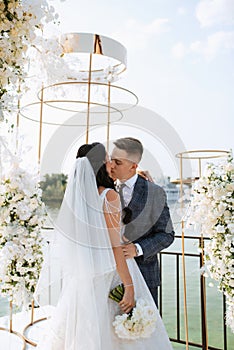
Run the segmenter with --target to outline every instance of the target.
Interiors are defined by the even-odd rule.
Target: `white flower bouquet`
[[[217,165],[213,164],[209,164],[205,172],[204,176],[199,179],[194,185],[193,192],[194,196],[191,203],[191,213],[188,222],[189,224],[198,225],[203,235],[211,239],[205,246],[205,264],[204,268],[212,278],[218,281],[218,287],[226,295],[227,303],[226,323],[234,333],[234,215],[234,166],[231,155],[226,161]]]
[[[136,302],[136,306],[127,314],[117,315],[114,320],[113,324],[115,331],[119,338],[133,340],[141,338],[149,338],[154,331],[156,327],[156,315],[155,308],[151,305],[144,299],[138,299]],[[113,300],[117,302],[121,302],[124,292],[124,286],[121,284],[115,288],[110,292],[109,297]]]
[[[41,200],[41,191],[38,185],[37,175],[34,176],[21,168],[16,164],[9,172],[0,179],[0,292],[3,296],[7,296],[14,304],[18,306],[29,303],[35,290],[43,260],[41,230],[45,217],[45,211],[44,204]]]

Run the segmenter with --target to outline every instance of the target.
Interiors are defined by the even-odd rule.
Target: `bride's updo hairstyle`
[[[105,148],[102,143],[95,142],[91,144],[85,144],[81,146],[80,147],[77,152],[76,158],[88,157],[86,158],[88,158],[96,176],[97,187],[102,186],[106,188],[110,188],[115,189],[114,183],[113,179],[109,176],[107,172],[105,163],[106,159],[106,152]]]

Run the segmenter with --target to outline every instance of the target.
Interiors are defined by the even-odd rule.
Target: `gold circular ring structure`
[[[51,96],[46,97],[46,93],[50,94],[50,90],[53,92],[52,90],[61,87],[63,88],[75,86],[87,86],[102,87],[107,89],[110,88],[112,92],[112,96],[114,91],[118,91],[118,92],[126,94],[132,98],[132,103],[123,104],[124,106],[117,109],[122,112],[130,109],[136,106],[139,101],[137,95],[131,91],[127,89],[117,85],[109,85],[108,83],[88,81],[71,81],[67,82],[61,82],[53,84],[46,86],[39,90],[37,96],[38,100],[42,102],[41,96],[43,95],[43,103],[50,105],[51,101],[44,101]],[[104,106],[113,107],[111,108],[116,109],[110,104],[106,103],[101,103],[97,101],[75,100],[71,100],[64,98],[64,92],[62,95],[63,98],[53,99],[52,102],[75,102],[84,103],[88,104],[89,103],[94,105],[97,104]],[[80,112],[80,110],[65,109],[51,105],[51,107],[65,110],[73,112]],[[118,101],[113,103],[119,103],[119,99]],[[83,113],[87,113],[84,110]],[[111,110],[110,113],[114,113]]]
[[[230,152],[226,150],[193,150],[189,151],[185,151],[177,154],[176,155],[177,158],[188,159],[208,159],[217,158],[221,158],[228,155]],[[204,153],[207,153],[207,155],[204,155]],[[201,153],[201,155],[198,154]]]
[[[59,103],[67,103],[82,104],[89,105],[87,104],[93,105],[96,107],[104,107],[111,110],[113,115],[113,113],[118,113],[118,117],[112,122],[117,122],[121,120],[123,116],[122,112],[118,109],[112,106],[108,106],[104,104],[89,102],[85,101],[65,100],[44,100],[43,103],[49,107],[57,109],[63,111],[81,113],[83,114],[87,112],[86,111],[82,111],[64,108],[53,106],[52,107],[53,102],[54,104]],[[20,115],[24,118],[34,122],[40,123],[40,121],[35,118],[27,116],[24,111],[26,109],[34,106],[38,106],[40,107],[42,102],[34,102],[23,106],[20,110]],[[59,126],[63,125],[64,126],[72,127],[77,126],[84,126],[86,125],[85,121],[84,123],[69,124],[55,122],[51,122],[43,120],[42,123],[43,124]],[[98,125],[105,125],[104,122],[96,122],[89,125],[95,126]],[[108,112],[100,112],[94,111],[93,113],[100,113],[104,114]],[[112,121],[110,121],[111,125]],[[92,109],[91,112],[92,113]]]

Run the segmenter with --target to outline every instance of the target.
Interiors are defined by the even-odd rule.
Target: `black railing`
[[[225,296],[218,292],[218,298],[223,298],[222,303],[222,317],[216,325],[217,329],[211,330],[214,332],[221,332],[223,347],[220,347],[220,341],[218,346],[212,346],[209,342],[207,322],[207,315],[206,278],[199,272],[203,264],[203,256],[202,252],[184,252],[184,254],[180,251],[173,251],[173,245],[169,250],[165,250],[159,254],[160,262],[161,276],[162,278],[159,296],[159,309],[165,323],[167,322],[166,318],[164,319],[164,304],[166,304],[164,297],[166,278],[164,277],[163,270],[167,260],[164,258],[171,259],[174,257],[173,267],[170,263],[170,268],[175,269],[175,300],[174,305],[171,306],[170,310],[176,310],[175,321],[176,325],[175,336],[171,336],[169,329],[170,340],[174,343],[182,344],[190,346],[193,348],[200,348],[206,350],[229,350],[233,349],[231,343],[234,339],[231,334],[228,339],[227,333],[227,327],[225,323],[226,304],[225,300]],[[183,316],[184,312],[189,312],[186,303],[182,305],[181,301],[187,293],[184,290],[184,286],[181,288],[180,281],[189,278],[183,275],[182,263],[184,262],[186,267],[186,260],[194,257],[199,265],[198,273],[200,274],[198,278],[200,294],[199,299],[200,311],[199,309],[200,317],[200,342],[190,340],[191,338],[186,339],[186,336],[181,336],[182,330],[186,333],[185,328],[189,328],[189,324],[183,323]],[[184,240],[194,240],[198,242],[200,249],[208,238],[203,238],[199,236],[188,236],[184,236]],[[180,236],[175,236],[177,241],[183,238]],[[166,315],[165,317],[174,317]],[[183,297],[182,294],[181,289],[183,290]],[[194,315],[188,315],[192,317]],[[228,345],[228,340],[230,344]]]

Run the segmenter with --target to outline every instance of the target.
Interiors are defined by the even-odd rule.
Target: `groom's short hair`
[[[137,159],[137,163],[139,163],[142,157],[143,151],[143,146],[141,142],[137,139],[130,137],[124,137],[126,138],[121,138],[114,141],[114,145],[118,148],[125,151],[129,156],[133,156]]]

